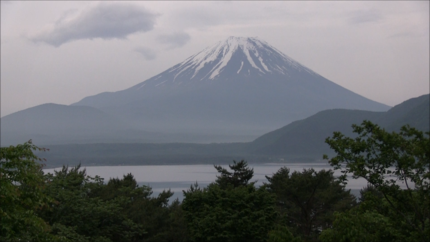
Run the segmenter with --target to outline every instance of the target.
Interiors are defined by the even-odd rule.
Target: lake
[[[86,169],[88,175],[93,176],[97,175],[105,179],[105,183],[111,178],[121,178],[128,173],[132,173],[139,185],[146,185],[152,187],[155,197],[164,190],[170,189],[174,194],[171,200],[176,198],[183,199],[182,191],[189,189],[190,185],[196,182],[202,187],[206,186],[216,179],[217,172],[213,165],[208,165],[164,165],[142,166],[97,166],[81,167]],[[249,164],[249,167],[254,168],[254,178],[250,181],[257,181],[256,184],[260,185],[267,181],[266,176],[271,176],[275,173],[282,167],[287,166],[291,171],[301,171],[305,169],[313,168],[317,171],[332,168],[325,162],[319,163],[281,163]],[[359,191],[368,183],[363,179],[349,179],[348,183],[346,187],[351,190],[354,195],[359,196]],[[56,169],[62,168],[55,168],[53,169],[44,169],[44,173],[52,173]],[[340,171],[336,171],[334,175],[340,175]],[[222,167],[228,167],[226,165]]]

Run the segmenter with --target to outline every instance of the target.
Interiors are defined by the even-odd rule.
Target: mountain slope
[[[365,98],[330,81],[290,58],[265,42],[255,38],[231,37],[188,58],[184,61],[153,77],[128,89],[112,93],[103,93],[85,98],[73,105],[85,105],[94,107],[111,114],[119,116],[145,130],[169,132],[196,132],[250,134],[259,135],[296,120],[304,118],[326,109],[340,108],[379,111],[386,111],[390,107]]]
[[[400,104],[390,109],[378,122],[382,126],[388,130],[392,131],[397,130],[403,125],[407,124],[420,130],[427,131],[429,130],[429,124],[430,126],[429,117],[430,116],[429,111],[430,95],[426,94],[418,97],[407,100]]]
[[[353,136],[351,124],[361,124],[363,120],[368,120],[373,122],[390,131],[399,132],[400,127],[407,124],[420,130],[425,131],[429,131],[430,120],[429,119],[429,94],[415,98],[410,99],[392,108],[386,112],[375,112],[355,110],[326,110],[318,113],[308,118],[294,122],[281,128],[266,134],[258,138],[249,144],[248,151],[253,154],[277,155],[300,156],[318,156],[331,151],[325,141],[326,138],[332,136],[335,131],[340,132],[348,136]]]
[[[374,122],[380,118],[385,113],[357,110],[350,110],[336,109],[330,110],[322,111],[306,119],[294,122],[277,130],[271,132],[260,137],[253,141],[249,147],[249,151],[253,153],[276,155],[294,155],[321,155],[330,151],[328,147],[325,143],[325,139],[333,134],[334,130],[340,132],[348,136],[352,135],[351,124],[359,124],[364,120],[369,120]]]
[[[118,119],[95,108],[86,106],[71,106],[54,104],[50,103],[37,106],[11,114],[1,118],[1,146],[19,144],[32,139],[37,144],[45,144],[75,142],[81,142],[91,140],[103,140],[106,138],[113,138],[127,132],[132,128],[129,125]]]

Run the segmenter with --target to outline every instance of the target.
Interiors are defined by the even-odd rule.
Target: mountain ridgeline
[[[399,131],[400,127],[408,124],[422,131],[429,131],[429,94],[410,99],[392,108],[386,112],[378,112],[357,110],[335,109],[322,111],[305,119],[296,121],[259,137],[252,142],[240,143],[197,144],[183,143],[153,144],[138,143],[106,144],[88,144],[54,145],[49,146],[50,151],[39,155],[48,159],[47,165],[52,168],[64,164],[75,165],[79,163],[86,165],[133,165],[188,164],[226,164],[234,160],[246,159],[251,163],[293,161],[311,161],[320,160],[323,154],[333,154],[333,152],[325,142],[326,138],[332,136],[335,131],[341,132],[347,136],[353,137],[351,124],[360,124],[366,119],[379,125],[388,131]]]
[[[351,124],[360,124],[364,120],[368,120],[379,125],[389,131],[394,131],[398,132],[403,125],[409,125],[423,131],[429,131],[429,94],[410,99],[392,108],[386,112],[376,112],[356,110],[346,110],[338,109],[322,111],[306,119],[297,121],[262,136],[250,143],[249,149],[250,153],[272,155],[291,155],[302,156],[306,154],[310,156],[318,156],[322,154],[332,152],[325,143],[325,138],[332,136],[335,131],[340,132],[349,137],[353,136]]]

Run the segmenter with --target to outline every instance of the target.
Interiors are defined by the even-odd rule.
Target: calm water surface
[[[202,187],[206,186],[211,182],[215,181],[217,173],[213,165],[203,165],[172,165],[140,166],[101,166],[81,167],[86,170],[88,175],[93,176],[97,175],[105,179],[105,183],[111,178],[121,178],[128,173],[132,173],[139,185],[146,185],[152,187],[153,191],[153,195],[157,196],[161,191],[169,189],[174,192],[173,199],[178,198],[182,201],[183,197],[182,191],[189,189],[190,185],[196,182]],[[271,176],[284,166],[289,167],[291,172],[296,171],[301,171],[305,169],[313,168],[317,171],[332,168],[326,163],[272,163],[265,164],[249,164],[250,167],[254,168],[254,178],[250,181],[257,181],[256,185],[260,185],[267,181],[266,176]],[[358,195],[360,189],[368,184],[364,179],[349,179],[347,187],[353,194]],[[54,169],[45,169],[44,173],[53,173],[59,167]],[[335,175],[341,174],[336,170]],[[228,167],[226,164],[222,167]]]

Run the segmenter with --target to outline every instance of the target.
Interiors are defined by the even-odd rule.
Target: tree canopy
[[[52,240],[55,238],[47,233],[52,229],[43,219],[38,216],[37,212],[45,207],[50,199],[44,192],[45,185],[43,176],[41,160],[33,154],[33,150],[44,150],[32,144],[31,139],[30,141],[16,146],[4,147],[0,148],[0,241],[25,241]]]
[[[353,130],[358,136],[354,138],[346,137],[340,133],[335,133],[332,137],[325,140],[338,155],[330,159],[326,156],[332,166],[342,172],[340,179],[346,183],[350,174],[354,178],[363,178],[369,182],[380,196],[376,196],[375,192],[366,194],[368,198],[359,207],[367,207],[369,212],[363,213],[359,217],[346,214],[339,216],[339,221],[335,222],[333,229],[326,232],[325,239],[335,234],[348,234],[341,225],[345,225],[341,220],[349,217],[358,219],[362,222],[356,224],[373,224],[378,219],[392,225],[396,231],[398,241],[427,241],[430,235],[430,149],[429,132],[424,133],[408,126],[402,127],[399,133],[389,132],[368,121],[364,121],[361,125],[353,125]],[[366,233],[371,233],[376,231],[365,229],[373,226],[365,226],[361,228]]]
[[[228,186],[237,187],[243,186],[247,185],[252,178],[254,173],[253,168],[249,168],[246,161],[242,160],[239,162],[233,161],[233,164],[228,166],[233,172],[228,171],[227,169],[222,167],[218,165],[214,165],[215,169],[220,173],[217,177],[216,181],[214,182],[217,184],[222,188],[227,188]]]
[[[214,166],[220,174],[215,182],[202,189],[196,184],[190,187],[190,189],[184,192],[184,198],[182,207],[185,212],[185,217],[188,223],[189,232],[193,241],[257,241],[266,241],[268,234],[274,223],[276,216],[274,205],[274,197],[263,187],[258,188],[252,183],[248,183],[253,174],[253,170],[247,167],[247,163],[244,161],[228,166],[234,171],[232,173],[219,166]]]
[[[302,237],[306,241],[316,241],[321,231],[329,227],[334,219],[333,213],[336,211],[344,211],[351,208],[355,203],[355,198],[340,182],[336,180],[331,170],[322,170],[317,172],[313,169],[305,169],[301,172],[295,171],[291,174],[289,168],[283,167],[271,177],[266,176],[269,183],[267,185],[269,191],[276,195],[276,199],[278,210],[281,216],[281,224],[289,227],[295,235]]]

